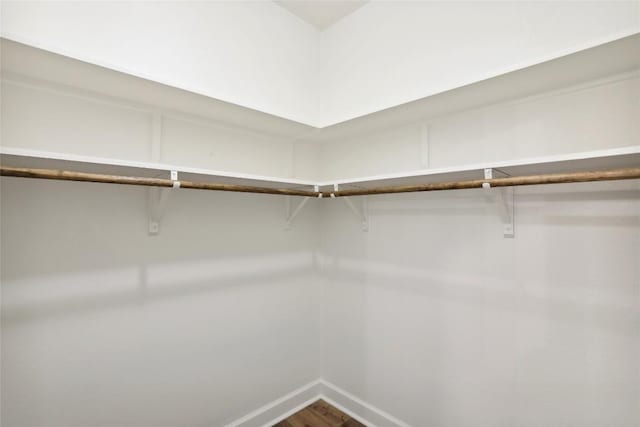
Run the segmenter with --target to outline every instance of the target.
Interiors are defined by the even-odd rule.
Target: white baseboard
[[[321,382],[319,379],[311,382],[273,401],[268,403],[246,415],[228,424],[224,427],[262,427],[271,426],[321,398]]]
[[[321,378],[305,385],[271,402],[232,422],[224,427],[270,427],[319,399],[322,399],[368,427],[411,427],[410,425],[333,384]]]
[[[346,391],[326,380],[320,378],[321,390],[321,398],[343,412],[369,427],[411,427],[410,425],[384,411],[365,401]]]

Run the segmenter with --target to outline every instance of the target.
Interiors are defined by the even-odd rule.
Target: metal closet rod
[[[413,192],[434,191],[481,188],[488,183],[491,187],[500,187],[585,182],[640,179],[640,168],[618,169],[581,172],[546,174],[511,177],[430,183],[413,185],[379,187],[318,192],[295,189],[283,189],[264,187],[229,184],[187,181],[179,180],[179,188],[283,195],[311,197],[340,197]],[[0,175],[5,176],[44,179],[91,182],[174,188],[176,181],[170,179],[139,177],[99,174],[47,169],[21,168],[0,166]]]

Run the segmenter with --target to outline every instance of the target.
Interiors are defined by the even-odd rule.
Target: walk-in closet
[[[0,4],[0,286],[1,294],[0,425],[11,427],[640,427],[640,2],[634,1],[34,1],[8,1]]]

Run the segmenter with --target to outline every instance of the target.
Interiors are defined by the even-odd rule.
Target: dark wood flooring
[[[322,400],[319,400],[292,415],[286,419],[274,425],[274,427],[367,427],[359,422],[332,406]]]

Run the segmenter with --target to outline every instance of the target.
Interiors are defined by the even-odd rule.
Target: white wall
[[[640,182],[581,184],[517,189],[516,239],[504,239],[495,210],[475,191],[370,197],[370,231],[364,234],[342,200],[328,200],[304,210],[291,231],[283,232],[283,204],[280,197],[181,191],[171,198],[160,236],[146,236],[145,190],[140,188],[3,178],[1,192],[3,426],[167,425],[220,426],[320,376],[414,426],[574,425],[631,427],[638,424],[640,339],[637,329],[640,313]],[[319,248],[324,281],[317,283],[312,254]]]
[[[640,423],[640,336],[638,328],[640,304],[640,181],[516,188],[515,239],[504,239],[496,205],[487,202],[484,192],[467,191],[369,197],[369,231],[363,234],[357,220],[341,200],[328,200],[321,206],[320,255],[324,284],[322,341],[325,349],[321,371],[326,380],[412,426],[470,426],[474,427],[564,425],[633,427]],[[412,124],[321,145],[322,177],[342,178],[422,168],[426,125],[429,167],[441,167],[636,145],[640,140],[638,123],[640,84],[636,73]]]
[[[341,200],[328,200],[321,205],[320,255],[324,297],[322,331],[324,353],[321,371],[326,380],[412,426],[441,426],[472,427],[563,425],[632,427],[640,424],[640,333],[640,181],[515,188],[515,239],[504,239],[497,209],[479,190],[368,197],[369,231],[362,233],[358,220]],[[321,145],[322,177],[342,178],[422,168],[426,125],[428,161],[431,168],[635,145],[639,144],[640,84],[637,75],[627,75],[512,102],[503,103],[343,140],[330,141]]]
[[[133,161],[160,162],[168,164],[222,171],[288,178],[317,178],[318,171],[314,164],[316,148],[290,137],[275,136],[227,125],[191,114],[159,110],[151,106],[141,106],[131,102],[94,93],[88,93],[48,82],[34,81],[19,75],[12,75],[11,78],[4,76],[0,88],[2,92],[1,104],[3,123],[0,133],[3,147]]]
[[[540,94],[526,98],[470,110],[348,138],[336,138],[320,145],[320,174],[324,180],[343,179],[432,168],[451,167],[539,157],[631,146],[640,144],[640,78],[636,72],[590,82],[578,86]]]
[[[3,36],[65,55],[220,99],[301,122],[313,122],[317,106],[315,88],[317,63],[315,46],[318,32],[272,2],[194,1],[142,2],[2,1],[1,28]]]
[[[640,333],[640,181],[516,188],[516,238],[505,240],[495,207],[487,203],[482,192],[472,190],[420,194],[369,197],[369,231],[364,233],[344,203],[337,199],[322,204],[321,255],[324,277],[323,331],[324,361],[321,370],[324,378],[363,400],[413,426],[495,427],[500,426],[598,426],[634,427],[640,424]]]
[[[638,1],[562,2],[370,2],[321,33],[270,1],[254,2],[58,2],[8,1],[2,3],[1,32],[3,36],[84,60],[318,127],[322,127],[394,106],[640,31],[640,7]]]
[[[319,377],[317,294],[313,262],[317,224],[314,208],[307,209],[298,216],[290,231],[284,231],[284,201],[278,196],[181,191],[170,198],[159,236],[147,236],[146,189],[135,187],[3,178],[1,191],[2,373],[2,425],[7,427],[44,426],[77,427],[84,426],[222,426]]]
[[[500,74],[640,31],[640,2],[563,2],[515,1],[511,2],[441,1],[406,2],[374,1],[368,3],[321,34],[319,55],[322,93],[317,121],[322,126],[347,120]]]
[[[147,189],[134,187],[3,178],[1,191],[2,375],[2,426],[222,426],[319,377],[317,290],[314,257],[317,223],[313,200],[296,218],[290,231],[285,231],[285,202],[283,197],[186,191],[171,194],[158,236],[148,236]],[[289,140],[221,125],[215,121],[184,114],[170,113],[45,82],[36,82],[15,75],[2,77],[2,145],[8,147],[144,161],[156,161],[222,170],[287,177],[313,172],[294,168],[294,159],[304,166],[313,153],[303,144],[298,148]]]

